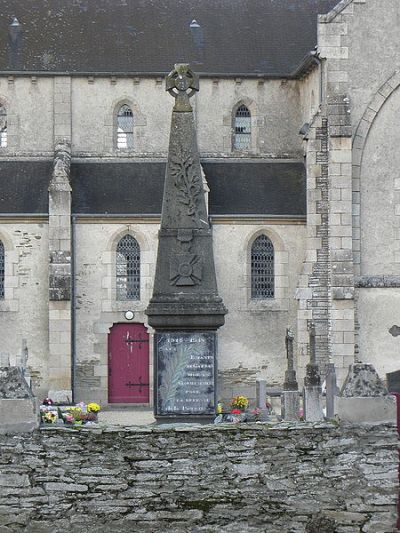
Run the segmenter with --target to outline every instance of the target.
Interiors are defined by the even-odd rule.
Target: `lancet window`
[[[130,235],[125,235],[118,243],[116,251],[116,288],[117,300],[140,300],[140,248],[138,243],[135,238]]]
[[[246,150],[250,149],[251,143],[251,115],[249,109],[245,105],[241,105],[237,110],[234,119],[234,136],[233,143],[234,149],[239,150]]]
[[[5,108],[1,103],[0,106],[0,148],[4,148],[7,147],[7,113]]]
[[[5,252],[4,245],[1,240],[0,243],[0,299],[4,299],[4,291],[5,271]]]
[[[274,248],[270,239],[265,235],[261,235],[254,240],[251,249],[251,299],[265,299],[274,298]]]
[[[126,103],[119,108],[117,115],[117,148],[124,150],[132,150],[134,146],[133,139],[133,127],[134,123],[132,110]]]

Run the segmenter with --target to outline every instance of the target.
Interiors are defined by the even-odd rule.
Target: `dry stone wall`
[[[85,532],[208,532],[335,533],[374,532],[387,533],[395,531],[398,472],[397,434],[393,425],[348,426],[340,427],[328,423],[298,424],[223,426],[192,426],[91,429],[77,430],[54,428],[16,436],[0,436],[0,532],[24,531],[30,533]]]

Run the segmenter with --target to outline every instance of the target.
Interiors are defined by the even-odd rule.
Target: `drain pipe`
[[[75,282],[76,262],[76,233],[75,229],[76,221],[76,215],[71,215],[71,378],[72,400],[74,404],[76,400],[75,396],[76,378],[76,286]]]

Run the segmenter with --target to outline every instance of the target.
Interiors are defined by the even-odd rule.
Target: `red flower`
[[[231,414],[241,414],[241,410],[239,409],[232,409],[231,412]]]

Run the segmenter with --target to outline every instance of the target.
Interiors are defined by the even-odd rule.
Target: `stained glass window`
[[[126,235],[118,242],[116,253],[116,280],[117,300],[140,300],[140,248],[138,243],[135,238],[130,235]]]
[[[264,235],[260,235],[253,243],[251,250],[251,299],[263,299],[274,298],[274,248],[270,239]]]
[[[246,150],[250,149],[251,135],[251,115],[249,109],[244,105],[242,105],[237,109],[234,121],[234,149],[241,150]]]
[[[0,147],[5,148],[3,147],[7,147],[7,114],[6,110],[4,106],[0,104]]]
[[[133,114],[131,108],[126,104],[121,106],[118,112],[117,117],[117,149],[133,149]]]
[[[3,243],[0,240],[0,299],[4,299],[4,277],[5,271],[5,252]]]

